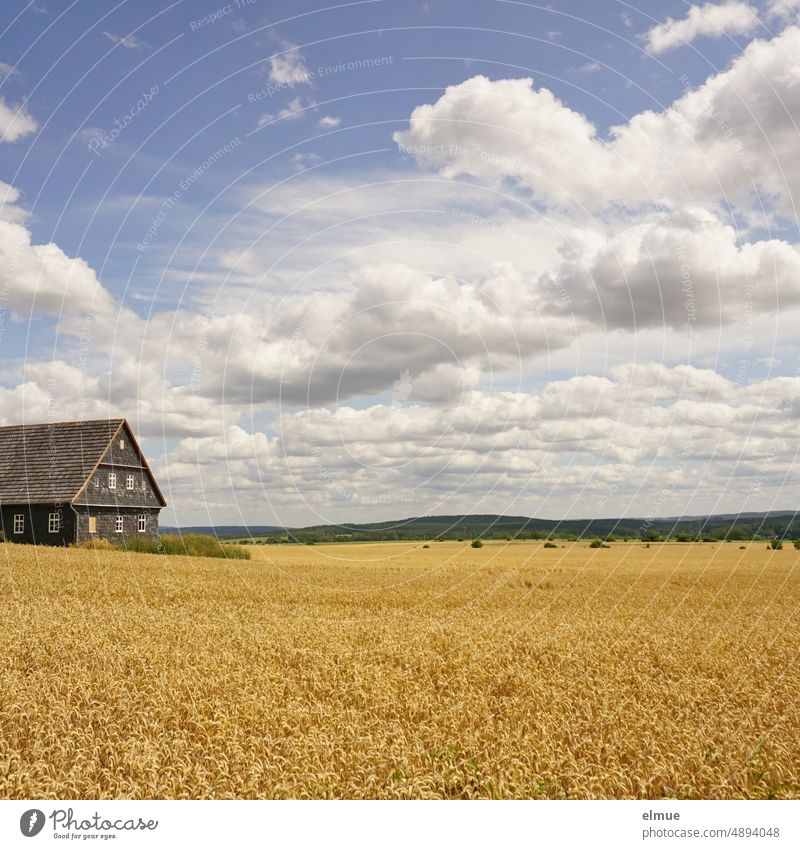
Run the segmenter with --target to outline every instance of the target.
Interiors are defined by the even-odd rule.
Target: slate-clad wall
[[[131,509],[125,508],[78,508],[76,538],[79,543],[92,539],[104,538],[115,544],[120,544],[127,539],[155,539],[158,535],[158,510]],[[147,516],[147,530],[143,532],[138,532],[138,517],[143,514]],[[96,516],[96,533],[89,534],[89,515]],[[123,533],[117,533],[115,524],[117,515],[123,515]]]
[[[132,443],[124,428],[112,441],[108,449],[102,459],[102,462],[113,465],[118,464],[133,466],[142,466],[143,464],[139,455]],[[120,439],[124,440],[124,448],[119,448],[119,443]]]
[[[161,505],[153,489],[146,472],[142,469],[134,469],[123,466],[116,466],[101,464],[94,473],[86,488],[77,501],[75,505],[92,505],[129,507],[140,506],[160,509]],[[115,472],[117,476],[115,490],[111,490],[108,485],[109,473]],[[126,487],[126,478],[128,474],[134,474],[134,489],[129,491]],[[99,483],[95,487],[95,480]]]
[[[9,542],[30,543],[49,545],[64,545],[75,541],[76,525],[76,516],[68,503],[59,505],[27,505],[17,506],[11,505],[0,507],[0,519],[5,537]],[[49,533],[49,516],[50,512],[61,512],[61,530],[57,533]],[[13,532],[14,527],[13,516],[20,513],[25,516],[24,529],[23,534],[17,534]]]
[[[129,507],[141,507],[160,508],[161,505],[140,457],[124,428],[112,441],[102,460],[76,504],[112,506],[122,509]],[[108,487],[109,473],[117,473],[116,489],[112,490]],[[127,490],[127,477],[131,473],[134,477],[134,490]],[[124,447],[120,448],[120,439],[124,440]]]

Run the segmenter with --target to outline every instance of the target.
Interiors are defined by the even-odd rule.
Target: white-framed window
[[[123,516],[117,514],[115,521],[115,533],[123,533]]]
[[[48,529],[49,533],[58,533],[61,529],[61,517],[58,512],[48,513]]]
[[[13,532],[16,534],[20,534],[24,532],[24,514],[14,514],[13,521]]]
[[[110,472],[108,476],[108,486],[110,490],[116,490],[116,480],[117,476],[115,472]]]
[[[146,514],[140,514],[138,517],[138,532],[142,533],[146,532],[147,528],[147,518]]]
[[[135,480],[134,475],[128,474],[126,478],[126,486],[127,490],[134,490]]]
[[[120,439],[119,442],[119,446],[120,450],[124,450],[125,448],[125,441],[124,439]]]
[[[88,519],[88,530],[91,535],[97,533],[97,518],[94,516],[89,516]]]
[[[93,484],[95,489],[99,489],[100,483],[99,476],[96,475],[93,479]]]

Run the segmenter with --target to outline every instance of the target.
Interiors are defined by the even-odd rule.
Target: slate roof
[[[57,501],[71,501],[102,457],[124,419],[99,420],[17,425],[0,427],[0,504],[51,503]]]

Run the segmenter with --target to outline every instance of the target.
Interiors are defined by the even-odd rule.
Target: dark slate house
[[[159,511],[167,504],[125,418],[102,420],[17,425],[0,427],[0,529],[7,541],[59,545],[99,538],[122,544],[125,539],[157,536]]]

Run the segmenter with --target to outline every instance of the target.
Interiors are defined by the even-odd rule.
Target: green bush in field
[[[483,543],[480,539],[476,539],[472,541],[471,546],[473,548],[479,548],[483,547]]]
[[[198,534],[174,535],[168,534],[162,536],[158,539],[148,539],[144,540],[136,539],[125,541],[124,548],[129,551],[158,554],[183,555],[232,559],[251,559],[251,553],[239,546],[223,543],[213,536]]]

